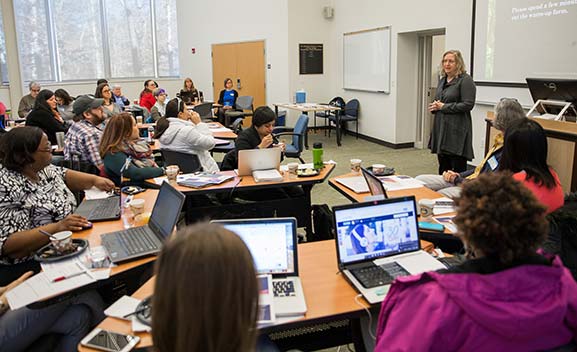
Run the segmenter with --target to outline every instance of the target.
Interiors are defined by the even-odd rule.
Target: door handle
[[[240,78],[237,78],[237,88],[239,91],[242,87],[241,86],[241,82]]]

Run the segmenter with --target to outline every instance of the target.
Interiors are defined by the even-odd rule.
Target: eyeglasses
[[[31,92],[36,92],[36,93],[40,92],[40,89],[31,89]]]

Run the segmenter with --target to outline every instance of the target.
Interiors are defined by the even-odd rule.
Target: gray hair
[[[525,112],[519,102],[515,99],[507,98],[502,98],[495,108],[495,119],[493,123],[493,126],[500,131],[504,132],[515,122],[521,119],[527,118]]]
[[[121,85],[119,84],[114,84],[110,87],[113,89],[121,88]]]
[[[34,87],[42,88],[41,87],[39,83],[35,81],[30,81],[28,87],[29,85],[29,90],[32,90],[33,86]]]

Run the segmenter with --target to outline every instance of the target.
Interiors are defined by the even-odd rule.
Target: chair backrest
[[[254,110],[253,107],[253,102],[254,98],[251,96],[239,96],[236,101],[236,105],[235,108],[241,110]]]
[[[333,98],[329,103],[329,105],[336,106],[340,107],[341,109],[345,108],[346,103],[342,97],[336,96],[338,97]]]
[[[299,152],[302,152],[304,147],[304,138],[308,128],[309,117],[305,114],[301,114],[297,121],[293,130],[293,133],[295,133],[292,138],[292,143],[297,149],[298,147]]]
[[[202,167],[199,159],[197,155],[174,151],[165,149],[161,149],[161,153],[165,163],[165,165],[177,165],[182,173],[191,173],[201,171]]]
[[[197,112],[200,116],[202,118],[211,118],[212,116],[212,103],[208,102],[210,103],[203,103],[195,106],[193,110]]]
[[[354,117],[358,117],[359,103],[358,99],[353,99],[346,103],[344,110],[345,115]]]
[[[241,117],[239,118],[238,118],[233,122],[231,126],[231,130],[236,134],[237,134],[241,131],[242,131],[243,118]]]

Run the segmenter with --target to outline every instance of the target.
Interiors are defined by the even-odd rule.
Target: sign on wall
[[[323,74],[323,44],[299,44],[299,62],[300,74]]]

